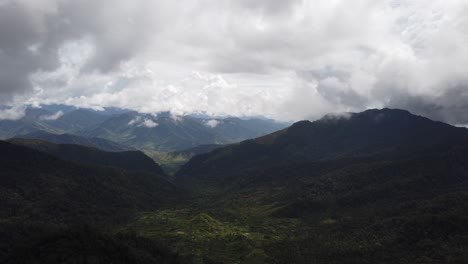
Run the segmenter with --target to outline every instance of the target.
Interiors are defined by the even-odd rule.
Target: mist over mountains
[[[101,139],[103,146],[105,140],[114,141],[114,148],[127,149],[135,148],[162,151],[176,151],[198,146],[202,144],[224,144],[237,142],[250,138],[254,138],[274,131],[286,126],[286,123],[280,123],[266,119],[215,118],[186,116],[177,116],[169,113],[145,114],[114,108],[98,111],[87,109],[74,109],[66,106],[53,105],[40,108],[28,108],[24,117],[18,120],[0,120],[0,138],[7,138],[23,136],[29,138],[48,139],[57,143],[76,143],[86,145],[84,139],[80,140],[76,137],[72,139],[73,136],[85,137],[91,140]],[[112,149],[108,141],[103,148]],[[54,139],[46,134],[57,134]],[[96,141],[93,145],[100,145]]]

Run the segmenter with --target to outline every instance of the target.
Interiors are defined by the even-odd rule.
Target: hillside
[[[258,245],[237,250],[237,254],[246,258],[256,252],[261,259],[281,263],[461,263],[468,261],[466,253],[468,193],[468,139],[466,130],[410,114],[406,111],[383,109],[354,114],[345,118],[327,117],[315,122],[299,122],[289,128],[264,137],[219,149],[194,157],[176,176],[179,182],[192,190],[194,200],[189,206],[195,215],[202,211],[224,225],[241,225],[250,235],[242,245]],[[140,222],[135,223],[142,230],[155,230],[151,224]],[[201,255],[216,252],[199,248]],[[212,255],[214,259],[224,259],[227,255]],[[206,241],[212,249],[217,246]]]
[[[179,152],[179,156],[198,153],[175,176],[177,187],[153,174],[137,173],[82,164],[88,157],[95,158],[101,156],[89,152],[89,147],[53,144],[37,140],[16,139],[31,147],[50,153],[55,156],[3,142],[3,153],[13,153],[4,159],[0,196],[8,198],[2,200],[0,241],[16,241],[13,245],[25,245],[19,248],[8,243],[0,244],[5,260],[18,259],[27,261],[55,256],[69,257],[98,255],[100,262],[126,260],[137,263],[169,262],[174,263],[352,263],[464,263],[468,261],[467,247],[468,203],[468,129],[454,127],[400,110],[382,109],[340,116],[327,116],[314,122],[300,121],[290,127],[262,137],[226,146],[208,145]],[[71,223],[92,223],[92,229]],[[127,157],[113,158],[124,165]],[[70,250],[76,244],[80,245],[80,251]],[[63,161],[68,155],[74,163]],[[38,250],[36,245],[43,245],[44,251]],[[132,161],[138,163],[141,157]]]
[[[130,172],[108,168],[83,165],[62,160],[43,152],[5,142],[0,140],[0,151],[4,154],[0,160],[0,220],[2,224],[0,228],[0,263],[29,263],[38,261],[42,263],[65,263],[65,259],[59,260],[57,256],[62,255],[70,264],[80,258],[98,258],[105,262],[105,259],[113,259],[112,254],[120,254],[129,258],[146,259],[145,254],[152,254],[158,260],[156,251],[159,245],[146,243],[147,247],[134,244],[140,238],[120,238],[107,234],[100,234],[104,230],[115,227],[132,219],[139,211],[152,210],[176,204],[182,196],[175,186],[163,179],[152,174]],[[79,228],[87,225],[98,227],[101,231]],[[84,245],[96,245],[100,250],[96,251]],[[81,251],[75,251],[77,243],[83,246]],[[168,251],[164,249],[160,255],[167,256]],[[74,237],[74,232],[79,235]]]
[[[56,144],[45,141],[32,139],[13,138],[8,141],[14,144],[24,146],[47,153],[64,160],[73,161],[79,163],[101,166],[118,168],[130,171],[138,171],[148,173],[159,176],[164,177],[164,173],[160,166],[142,152],[138,151],[112,152],[103,151],[96,148],[72,144]]]
[[[44,131],[37,131],[35,132],[18,136],[18,138],[29,139],[37,139],[46,141],[57,144],[72,144],[85,146],[97,148],[105,151],[114,152],[121,152],[125,151],[134,150],[131,148],[105,139],[99,138],[88,138],[74,135],[70,134],[56,134],[48,133]]]
[[[304,161],[316,161],[365,156],[387,153],[401,153],[427,147],[450,142],[455,142],[468,138],[468,130],[464,128],[459,128],[418,116],[413,115],[406,111],[401,110],[384,109],[380,110],[370,110],[345,116],[327,116],[314,122],[306,121],[297,122],[288,128],[253,140],[249,140],[212,151],[212,152],[196,156],[183,166],[176,176],[180,183],[196,182],[198,177],[216,182],[245,170]]]

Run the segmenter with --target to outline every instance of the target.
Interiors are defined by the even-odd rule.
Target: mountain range
[[[106,150],[135,149],[167,152],[178,151],[194,147],[203,144],[224,144],[238,142],[249,138],[253,138],[270,133],[286,126],[286,124],[264,119],[212,118],[199,118],[191,116],[176,116],[169,113],[160,113],[156,115],[139,113],[120,109],[107,109],[103,111],[97,111],[89,109],[71,109],[67,106],[45,106],[41,108],[28,108],[24,117],[18,120],[0,120],[0,138],[24,137],[49,140],[59,143],[75,143],[102,147]],[[104,142],[96,142],[98,138],[108,140],[116,143]],[[48,134],[61,135],[59,140],[58,136],[54,137]],[[84,138],[80,139],[73,136],[79,136]],[[85,142],[90,140],[95,142]]]
[[[63,131],[65,126],[76,132],[76,137],[50,136],[54,143],[36,139],[15,138],[7,142],[1,141],[0,203],[0,241],[12,241],[0,243],[0,262],[5,263],[27,263],[33,261],[53,263],[75,263],[79,259],[93,259],[97,262],[137,263],[465,263],[468,259],[468,217],[468,129],[456,127],[397,109],[371,109],[364,112],[325,116],[317,121],[299,121],[286,128],[269,126],[270,121],[192,117],[177,118],[166,113],[148,115],[131,112],[104,115],[103,119],[93,118],[76,121],[76,125],[52,126],[53,121],[33,122],[45,113],[28,115],[17,124],[35,124],[19,131],[25,132],[32,127],[48,132]],[[167,152],[171,155],[191,158],[171,177],[166,176],[158,165],[139,151],[99,151],[97,138],[119,142],[113,145],[106,141],[101,145],[121,146]],[[257,129],[260,125],[273,132],[266,135]],[[257,132],[255,138],[240,141]],[[96,245],[94,251],[86,245]],[[99,114],[87,110],[90,115]]]
[[[468,130],[433,121],[424,117],[413,115],[403,110],[381,109],[383,110],[368,110],[361,113],[350,114],[343,116],[332,116],[328,115],[317,121],[300,121],[287,128],[265,136],[231,145],[205,154],[196,156],[183,166],[178,173],[179,180],[183,181],[184,175],[190,175],[190,181],[196,179],[195,175],[202,175],[205,179],[209,175],[223,175],[216,178],[227,177],[240,171],[267,166],[275,165],[288,164],[304,161],[323,161],[342,158],[349,158],[396,153],[402,153],[440,144],[463,141],[467,140]]]
[[[35,139],[47,141],[52,143],[61,144],[72,144],[91,147],[97,148],[105,151],[114,152],[121,152],[125,151],[134,150],[133,148],[120,144],[116,143],[112,141],[101,138],[93,137],[84,137],[66,133],[62,134],[54,134],[39,130],[39,131],[34,132],[26,134],[18,135],[18,138],[25,139]]]

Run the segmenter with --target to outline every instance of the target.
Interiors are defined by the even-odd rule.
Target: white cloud
[[[56,120],[64,115],[63,111],[57,111],[56,113],[49,115],[42,115],[38,118],[41,120],[51,121]]]
[[[136,116],[136,117],[129,121],[128,124],[130,126],[137,124],[141,122],[141,116]]]
[[[139,126],[144,126],[148,128],[153,128],[159,125],[157,124],[159,123],[154,122],[154,121],[149,119],[145,119]]]
[[[208,120],[205,122],[206,126],[211,127],[209,128],[214,128],[220,124],[221,122],[221,121],[214,119],[210,119],[212,120]]]
[[[23,117],[24,117],[25,113],[26,107],[22,105],[14,105],[16,106],[5,107],[1,107],[0,110],[0,120],[17,120]]]
[[[133,126],[134,125],[138,127],[142,127],[153,128],[159,125],[159,124],[152,120],[147,118],[143,118],[140,116],[136,116],[136,117],[129,121],[128,124],[129,126]]]
[[[175,114],[174,112],[171,112],[170,115],[171,120],[175,123],[179,122],[183,120],[184,116]]]
[[[307,118],[315,119],[328,112],[357,111],[372,107],[399,107],[453,123],[468,123],[468,77],[466,73],[468,58],[468,3],[463,0],[362,0],[354,1],[340,0],[228,1],[186,0],[182,1],[118,0],[90,1],[53,0],[43,1],[5,1],[0,7],[0,76],[2,100],[20,96],[24,103],[62,103],[98,109],[107,106],[124,107],[146,113],[171,110],[176,116],[197,111],[213,115],[263,115],[282,120]],[[13,2],[23,8],[11,9]]]

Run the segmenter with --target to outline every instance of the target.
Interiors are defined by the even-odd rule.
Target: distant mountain
[[[223,120],[207,119],[201,119],[188,116],[175,117],[167,113],[161,113],[157,115],[143,114],[135,112],[131,112],[116,116],[105,121],[95,129],[86,134],[87,136],[105,138],[111,140],[140,149],[150,149],[160,151],[169,152],[191,148],[199,145],[232,143],[237,141],[255,137],[266,134],[282,127],[282,125],[272,121],[260,120],[244,120],[232,118]]]
[[[93,137],[99,137],[108,139],[140,149],[153,149],[163,151],[168,151],[209,143],[214,136],[208,132],[203,126],[193,120],[183,118],[179,120],[171,118],[169,115],[163,115],[155,116],[147,114],[140,114],[136,112],[131,112],[113,117],[106,121],[97,128],[89,132],[87,135]]]
[[[214,144],[227,144],[261,136],[286,127],[285,124],[266,119],[212,118],[185,116],[175,116],[165,112],[157,114],[144,114],[117,108],[107,108],[102,111],[98,111],[90,109],[83,109],[60,105],[52,105],[39,108],[28,108],[24,117],[18,120],[0,120],[0,140],[15,137],[24,137],[28,134],[39,134],[43,132],[53,134],[71,134],[83,137],[94,138],[103,138],[135,149],[169,152],[191,148],[199,145]],[[69,142],[81,144],[81,142]]]
[[[73,106],[64,105],[60,104],[51,104],[49,105],[41,105],[41,109],[44,109],[52,113],[62,112],[63,113],[67,113],[76,110],[77,108]]]
[[[9,142],[17,145],[21,145],[47,153],[57,157],[61,159],[86,164],[109,167],[120,168],[129,171],[137,171],[144,172],[164,177],[164,173],[160,166],[142,152],[138,151],[112,152],[103,151],[96,148],[71,144],[56,144],[42,140],[32,139],[13,138],[9,140]]]
[[[284,123],[280,123],[267,119],[243,119],[231,117],[227,118],[202,118],[196,119],[205,126],[210,128],[210,131],[215,134],[218,142],[227,143],[232,143],[259,137],[272,132],[285,128],[288,124]]]
[[[5,139],[13,137],[19,135],[26,134],[39,131],[46,131],[52,133],[56,133],[60,132],[60,130],[50,126],[41,122],[40,117],[45,116],[51,115],[52,113],[44,109],[32,108],[27,108],[26,112],[24,117],[18,120],[0,120],[0,139]]]
[[[40,131],[57,134],[69,133],[76,134],[94,128],[109,117],[90,110],[80,109],[74,110],[70,110],[66,112],[61,111],[53,112],[43,108],[27,108],[24,117],[18,120],[0,120],[0,138],[4,139],[26,134],[33,133]]]
[[[217,177],[227,177],[232,174],[246,169],[305,161],[316,161],[373,155],[398,151],[412,150],[468,138],[468,129],[455,127],[412,114],[403,110],[381,109],[383,110],[368,110],[361,113],[350,114],[343,116],[327,116],[315,122],[305,121],[297,122],[290,127],[268,135],[218,149],[209,153],[196,156],[181,168],[176,176],[182,181],[191,179],[196,180],[197,176],[204,177],[210,177],[207,175],[222,175]]]
[[[58,144],[73,144],[91,147],[97,148],[105,151],[114,152],[121,152],[125,151],[134,150],[133,148],[122,145],[105,139],[99,138],[88,138],[74,135],[70,134],[55,134],[49,133],[42,131],[38,131],[27,134],[21,135],[20,134],[19,138],[30,139],[38,139]]]
[[[43,120],[42,122],[47,124],[66,133],[70,133],[80,135],[91,129],[98,127],[102,123],[110,117],[108,116],[92,110],[86,109],[78,109],[63,114],[56,119],[52,120]]]

